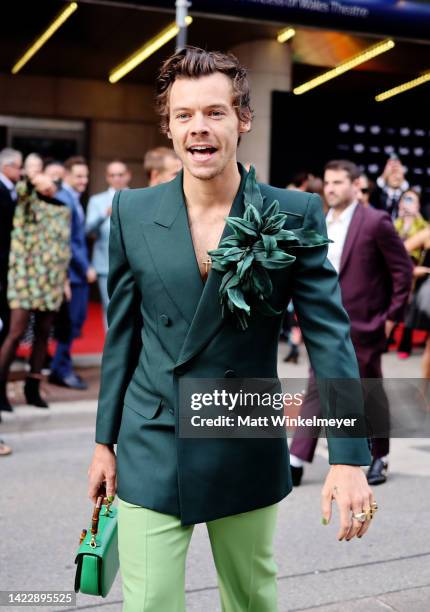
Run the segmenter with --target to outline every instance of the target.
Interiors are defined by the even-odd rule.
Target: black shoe
[[[48,380],[52,384],[73,389],[84,390],[88,389],[88,385],[77,375],[73,373],[68,375],[63,378],[58,376],[55,374],[51,373]]]
[[[304,468],[302,467],[297,467],[290,465],[292,478],[293,486],[296,487],[300,486],[302,478],[304,472]]]
[[[7,397],[6,388],[6,382],[4,381],[0,381],[0,411],[9,412],[13,412],[13,408],[9,401]]]
[[[299,353],[298,347],[296,345],[292,345],[290,350],[288,354],[285,357],[283,361],[286,362],[291,362],[296,364],[298,363]]]
[[[374,458],[371,465],[368,470],[367,475],[367,480],[370,485],[376,485],[385,483],[387,478],[388,463],[384,462],[381,458]]]
[[[40,395],[39,386],[41,381],[37,378],[27,377],[24,387],[24,393],[26,400],[27,404],[35,406],[41,408],[49,408],[47,403]]]

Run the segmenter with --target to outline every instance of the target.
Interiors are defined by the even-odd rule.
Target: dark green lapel
[[[151,252],[154,265],[160,277],[169,296],[179,309],[187,322],[191,324],[203,291],[203,284],[195,256],[188,221],[182,186],[182,171],[174,180],[166,184],[153,222],[141,224],[149,248]],[[183,282],[184,270],[188,271],[186,287]]]
[[[223,274],[212,270],[209,274],[195,312],[193,319],[182,347],[180,355],[176,365],[177,366],[189,360],[196,354],[206,345],[219,329],[223,322],[221,314],[221,308],[218,294]],[[243,192],[244,185],[247,173],[244,167],[239,164],[239,168],[241,175],[241,182],[230,211],[229,216],[237,216],[242,217],[244,213]],[[232,233],[230,228],[226,223],[221,239]],[[194,263],[198,271],[197,263],[194,255]],[[191,235],[188,227],[189,239],[191,244]],[[199,278],[200,274],[198,270]]]

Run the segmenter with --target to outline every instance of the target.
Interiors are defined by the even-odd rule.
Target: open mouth
[[[187,149],[192,156],[195,161],[205,161],[209,159],[217,152],[217,148],[206,144],[201,145],[193,145]]]

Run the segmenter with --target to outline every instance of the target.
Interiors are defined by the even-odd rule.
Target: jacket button
[[[235,370],[229,369],[225,371],[224,376],[224,377],[229,378],[237,377],[236,376],[236,372],[234,371]]]
[[[163,314],[160,316],[161,322],[164,324],[162,325],[168,326],[170,325],[170,321],[169,317],[165,314]]]
[[[170,414],[174,414],[174,412],[173,408],[169,407],[168,410]]]

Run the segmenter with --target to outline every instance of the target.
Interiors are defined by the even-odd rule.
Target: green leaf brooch
[[[243,330],[247,329],[251,312],[255,310],[266,316],[279,315],[282,311],[275,310],[267,300],[274,290],[268,270],[277,270],[288,267],[296,260],[295,256],[287,252],[288,248],[321,246],[328,244],[330,240],[314,231],[301,229],[289,230],[282,229],[288,217],[297,215],[280,211],[280,203],[276,200],[263,212],[263,198],[256,180],[255,168],[251,166],[244,187],[244,199],[245,211],[243,217],[227,217],[226,222],[234,233],[221,240],[218,248],[207,252],[212,260],[212,269],[224,273],[219,290],[219,295],[223,318],[229,311],[235,315],[239,328]],[[278,243],[284,244],[282,249]]]

